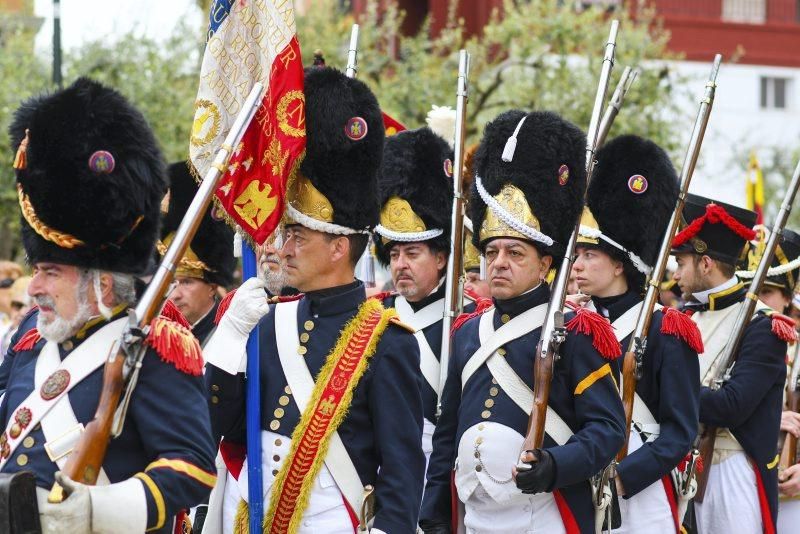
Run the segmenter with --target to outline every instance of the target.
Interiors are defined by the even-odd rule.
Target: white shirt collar
[[[692,295],[696,300],[702,304],[707,304],[710,300],[710,296],[728,289],[734,286],[738,283],[738,278],[737,279],[736,275],[722,284],[716,287],[700,292],[692,293]]]

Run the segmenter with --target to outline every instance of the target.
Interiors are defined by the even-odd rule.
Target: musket
[[[263,88],[262,83],[256,83],[251,90],[222,145],[218,151],[159,266],[151,282],[135,308],[128,311],[128,323],[121,337],[110,349],[104,368],[103,383],[97,409],[93,418],[86,426],[71,453],[62,471],[68,477],[83,484],[94,485],[100,472],[110,440],[118,436],[122,431],[127,410],[147,348],[143,342],[147,336],[150,323],[162,309],[166,294],[173,280],[176,267],[200,225],[203,215],[207,211],[220,177],[224,174],[230,154],[238,143],[260,104]],[[56,483],[47,499],[51,502],[61,502],[66,496],[62,487]]]
[[[660,283],[665,273],[671,249],[672,240],[680,223],[686,197],[703,141],[706,128],[713,105],[716,87],[716,81],[722,57],[718,53],[714,59],[710,75],[706,84],[690,139],[680,176],[680,191],[672,214],[662,239],[653,271],[650,273],[646,291],[633,333],[623,359],[622,378],[623,391],[622,396],[626,422],[625,441],[617,456],[618,463],[627,456],[629,437],[631,427],[636,384],[642,373],[642,363],[653,312],[659,295]]]
[[[795,346],[795,355],[791,365],[787,383],[786,394],[786,409],[795,412],[800,412],[800,391],[798,391],[800,383],[800,354]],[[779,473],[783,471],[797,462],[797,450],[798,438],[794,436],[791,432],[786,432],[783,443],[779,465]]]
[[[468,81],[470,62],[470,54],[462,48],[459,53],[459,64],[456,97],[457,95],[453,172],[453,200],[451,208],[451,224],[450,239],[451,247],[447,265],[445,287],[445,302],[442,326],[442,340],[440,356],[440,370],[437,409],[437,419],[441,412],[441,396],[446,381],[451,348],[451,340],[450,331],[453,320],[463,309],[463,244],[464,200],[462,192],[462,185],[466,127],[466,108],[468,100]]]
[[[358,48],[359,28],[359,24],[353,24],[352,26],[347,59],[347,64],[345,73],[348,78],[355,78],[357,73],[357,58]]]
[[[800,162],[798,162],[772,229],[763,254],[747,292],[746,297],[738,312],[731,333],[731,337],[723,350],[720,360],[719,372],[709,385],[712,392],[718,391],[729,379],[739,351],[745,328],[749,323],[755,311],[758,300],[758,294],[766,277],[777,247],[780,241],[800,184]],[[713,457],[717,428],[700,424],[700,454],[706,467],[698,476],[698,489],[694,499],[698,502],[702,502]]]
[[[579,227],[580,218],[578,217],[573,231],[568,241],[562,262],[551,288],[551,294],[541,335],[534,357],[534,401],[527,434],[523,444],[523,450],[534,450],[542,447],[545,433],[545,422],[554,365],[560,346],[566,338],[563,309],[566,295],[566,289],[572,264]],[[605,53],[600,78],[590,122],[587,138],[586,158],[587,186],[591,176],[601,113],[608,89],[611,70],[613,65],[619,22],[613,19]],[[530,469],[529,465],[519,461],[517,469]]]
[[[636,78],[639,71],[630,67],[625,67],[616,88],[606,109],[601,120],[597,136],[596,143],[597,148],[602,147],[605,141],[613,123],[620,111],[625,98]]]

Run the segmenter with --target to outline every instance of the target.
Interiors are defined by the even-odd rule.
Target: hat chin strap
[[[398,232],[387,228],[380,224],[375,227],[374,231],[384,238],[390,241],[403,242],[415,242],[426,241],[440,236],[444,233],[443,229],[433,229],[420,232]]]
[[[312,230],[324,233],[338,235],[348,235],[363,234],[368,235],[371,233],[369,229],[361,230],[357,230],[332,223],[318,220],[306,215],[294,208],[288,203],[286,207],[289,217],[301,225]]]
[[[483,186],[481,177],[476,175],[475,184],[480,197],[487,206],[502,222],[532,240],[543,244],[548,247],[554,245],[554,240],[549,236],[519,221],[493,198]]]
[[[623,247],[622,245],[606,235],[599,230],[581,224],[579,232],[581,236],[592,239],[601,239],[626,254],[636,269],[643,274],[648,275],[652,272],[652,267],[648,266],[639,256]]]

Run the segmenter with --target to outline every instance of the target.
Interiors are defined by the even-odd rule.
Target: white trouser
[[[755,473],[749,460],[744,452],[736,452],[720,463],[711,466],[703,503],[694,502],[699,534],[718,534],[725,533],[748,534],[761,534],[763,528]]]
[[[341,494],[327,467],[323,465],[313,485],[308,505],[296,534],[353,534],[353,525]],[[288,437],[262,430],[262,466],[264,505],[265,514],[269,507],[269,503],[276,472],[280,470],[285,458],[289,451],[290,441]],[[235,515],[240,500],[247,498],[247,459],[242,468],[238,482],[226,484],[223,506],[223,534],[232,534]]]
[[[427,419],[423,419],[422,447],[422,449],[425,455],[426,463],[426,473],[429,460],[430,456],[432,452],[432,440],[433,434],[435,430],[435,425]]]
[[[464,521],[467,534],[557,534],[566,532],[556,503],[551,493],[543,493],[535,495],[520,494],[502,503],[498,503],[488,495],[482,486],[478,486],[465,504],[465,516]]]
[[[782,500],[779,502],[779,506],[777,526],[777,534],[796,534],[800,528],[800,500],[794,499],[792,500]]]
[[[621,528],[611,531],[616,534],[632,534],[646,532],[656,534],[667,534],[675,532],[675,524],[662,480],[658,480],[629,499],[618,498],[622,523]],[[632,430],[629,439],[629,454],[632,454],[643,445],[638,431]]]

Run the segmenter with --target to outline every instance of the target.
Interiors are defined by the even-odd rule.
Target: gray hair
[[[92,284],[100,313],[107,318],[111,318],[111,308],[123,303],[134,303],[136,299],[135,292],[135,280],[133,275],[121,273],[103,271],[96,269],[89,269],[81,272],[80,284],[81,291],[84,295],[90,283]],[[100,275],[105,273],[110,274],[112,278],[112,300],[111,307],[106,306],[102,301],[102,296],[100,286]]]

